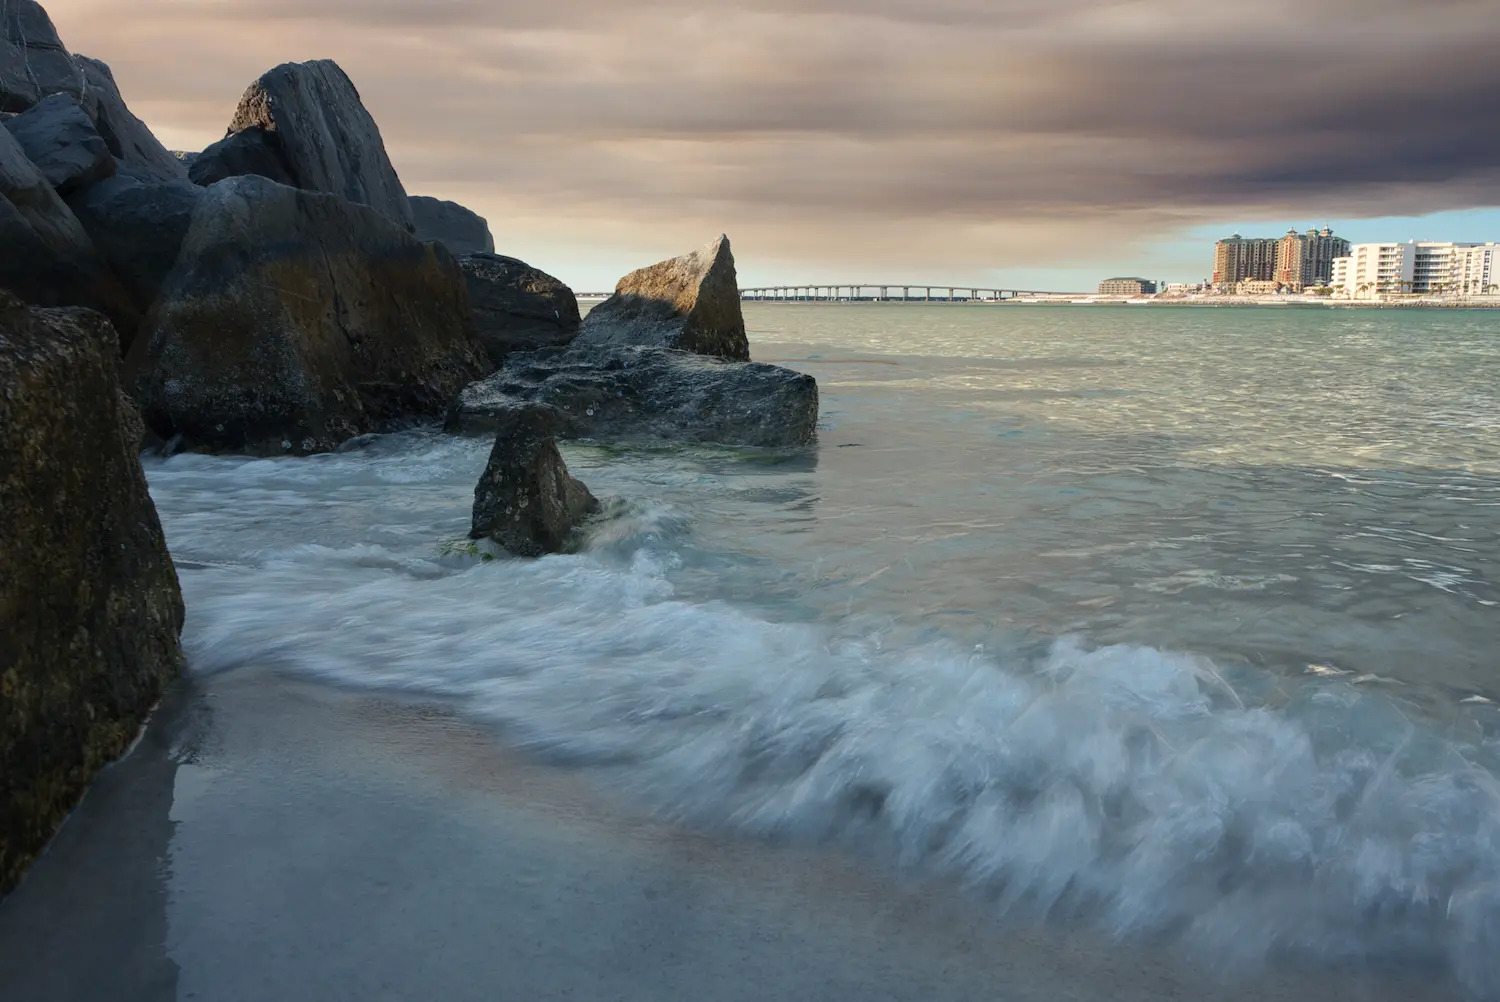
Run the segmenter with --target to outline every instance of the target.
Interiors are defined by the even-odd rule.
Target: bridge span
[[[741,288],[740,299],[748,301],[800,302],[999,302],[1022,297],[1045,296],[1079,296],[1087,293],[932,285],[916,283],[902,284],[887,283],[859,285],[841,284],[791,285]]]

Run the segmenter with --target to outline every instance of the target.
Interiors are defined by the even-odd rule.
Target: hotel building
[[[1367,244],[1352,245],[1348,257],[1334,260],[1332,270],[1336,294],[1350,299],[1370,299],[1403,294],[1432,295],[1450,294],[1467,296],[1490,295],[1500,292],[1500,245],[1427,241],[1409,241],[1401,243]]]
[[[1246,238],[1234,233],[1230,238],[1218,241],[1215,247],[1215,259],[1212,284],[1232,288],[1246,280],[1273,281],[1275,276],[1280,239]]]
[[[1157,281],[1130,277],[1132,278],[1115,278],[1107,279],[1099,283],[1097,291],[1099,295],[1120,295],[1129,296],[1152,295],[1158,292]]]
[[[1274,281],[1287,291],[1300,292],[1305,288],[1330,284],[1333,276],[1333,261],[1349,254],[1351,245],[1347,240],[1334,236],[1330,228],[1321,230],[1311,229],[1301,234],[1291,229],[1278,243]]]

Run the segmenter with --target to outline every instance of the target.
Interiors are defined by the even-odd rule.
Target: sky
[[[499,252],[523,258],[584,292],[610,290],[622,273],[730,234],[742,285],[794,282],[936,283],[1075,291],[1117,274],[1195,282],[1211,271],[1212,241],[1231,232],[1269,236],[1326,224],[1352,239],[1500,239],[1500,20],[1493,0],[1134,0],[147,0],[51,0],[45,3],[69,49],[109,62],[130,106],[170,148],[197,150],[222,137],[244,87],[280,62],[333,57],[354,79],[409,193],[456,199],[487,217]]]

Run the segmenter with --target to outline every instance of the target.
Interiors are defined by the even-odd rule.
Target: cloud
[[[653,0],[132,0],[53,0],[48,6],[70,47],[110,61],[132,105],[163,136],[200,145],[218,138],[244,85],[277,61],[336,57],[360,86],[410,190],[465,198],[490,214],[497,234],[553,244],[592,239],[663,253],[723,229],[736,236],[737,256],[877,268],[986,269],[1129,251],[1130,244],[1218,218],[1285,213],[1289,218],[1411,214],[1500,203],[1500,25],[1490,0],[1267,0],[1255,5],[1182,0]]]

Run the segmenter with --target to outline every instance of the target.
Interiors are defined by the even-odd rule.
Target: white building
[[[1495,243],[1481,244],[1428,241],[1408,241],[1401,243],[1359,244],[1352,246],[1349,257],[1335,260],[1333,283],[1336,295],[1353,299],[1375,299],[1404,294],[1427,295],[1481,295],[1500,282],[1500,250]]]
[[[1500,294],[1500,245],[1492,242],[1459,248],[1455,255],[1451,279],[1455,293],[1466,296],[1492,295]]]

